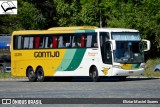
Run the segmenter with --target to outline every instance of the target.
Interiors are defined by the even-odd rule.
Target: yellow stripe
[[[121,64],[122,69],[131,69],[132,68],[132,64]]]

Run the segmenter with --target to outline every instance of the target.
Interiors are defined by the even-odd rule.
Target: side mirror
[[[111,49],[112,47],[112,50],[116,50],[116,44],[115,40],[110,40],[110,41],[112,45]]]
[[[150,41],[148,40],[142,39],[142,41],[144,45],[143,49],[144,47],[144,51],[149,51],[151,47]]]

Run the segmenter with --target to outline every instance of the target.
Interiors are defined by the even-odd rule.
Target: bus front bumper
[[[140,68],[135,70],[136,69],[132,70],[128,70],[116,68],[113,68],[112,75],[113,76],[143,76],[144,75],[144,71],[145,69],[144,68]]]

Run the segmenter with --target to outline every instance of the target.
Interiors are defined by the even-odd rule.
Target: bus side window
[[[90,48],[92,43],[92,35],[87,35],[87,40],[86,47]]]
[[[63,40],[63,36],[59,36],[58,41],[58,48],[63,48],[64,47]]]
[[[29,49],[33,49],[33,40],[34,38],[33,37],[29,37]]]
[[[72,37],[70,35],[66,35],[64,36],[63,37],[63,41],[64,47],[69,48],[71,47],[71,43]]]
[[[80,47],[81,45],[81,37],[78,35],[74,35],[72,45],[72,47]]]
[[[45,43],[44,45],[45,39],[44,35],[43,37],[42,35],[40,38],[39,44],[39,48],[44,48],[44,47]]]
[[[53,48],[57,48],[58,44],[58,41],[57,36],[53,36],[52,39],[52,43],[51,47]]]
[[[24,37],[23,41],[24,39],[23,44],[23,49],[28,49],[29,47],[29,37]]]
[[[52,48],[50,47],[52,43],[52,37],[48,36],[46,37],[45,38],[45,48]]]
[[[85,47],[85,41],[86,43],[85,36],[86,35],[81,35],[81,46],[82,48]]]
[[[92,47],[97,48],[98,48],[97,37],[98,36],[92,36]]]
[[[14,37],[13,41],[14,39],[13,44],[14,47],[12,48],[17,49],[22,49],[22,36],[14,36]]]
[[[34,48],[37,49],[39,48],[40,37],[35,37],[34,40]]]

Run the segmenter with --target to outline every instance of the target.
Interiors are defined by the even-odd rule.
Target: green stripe
[[[86,50],[87,49],[83,48],[81,49],[77,49],[72,60],[72,61],[68,67],[65,71],[73,71],[73,70],[77,69],[81,62],[83,58],[84,54]]]
[[[134,64],[133,63],[132,68],[139,68],[140,66],[140,64]]]
[[[90,33],[95,32],[95,30],[76,30],[75,33]]]
[[[76,51],[76,49],[67,49],[67,50],[65,54],[63,60],[62,58],[62,62],[59,67],[58,67],[56,71],[63,71],[68,68],[68,67],[73,59],[74,55]]]

